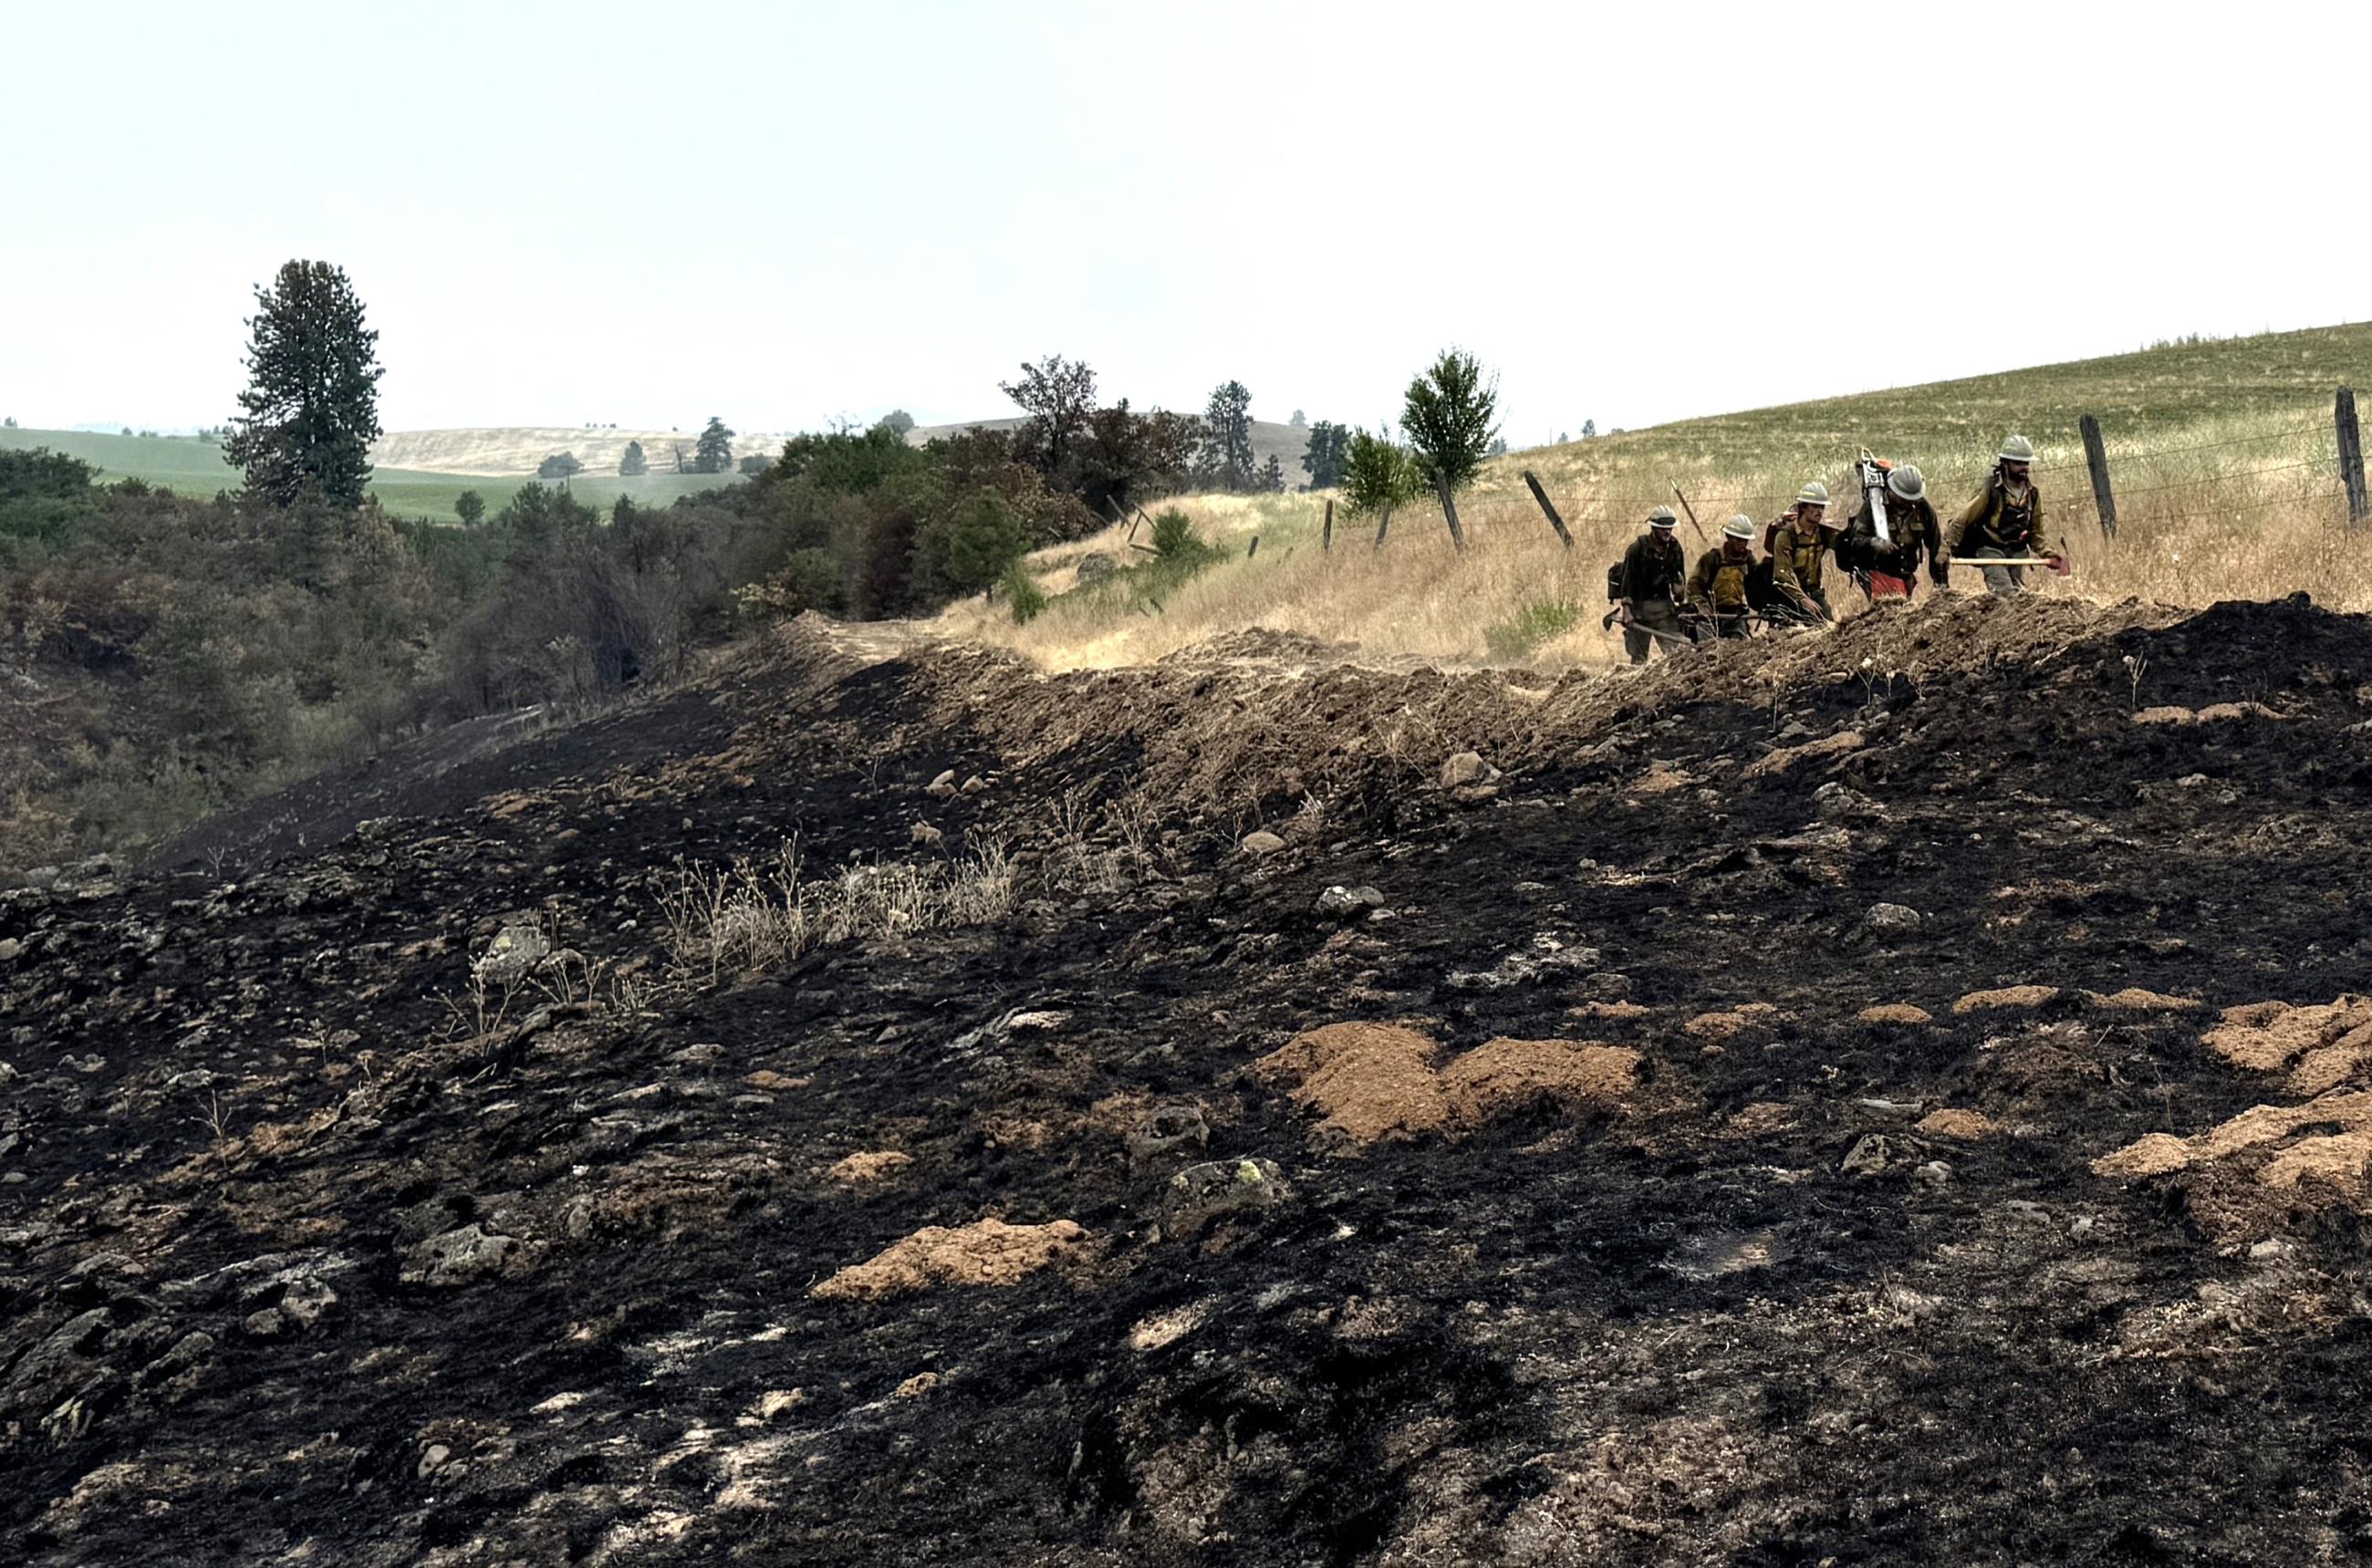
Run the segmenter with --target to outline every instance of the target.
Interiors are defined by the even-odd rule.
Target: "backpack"
[[[1746,580],[1747,601],[1750,607],[1758,610],[1767,610],[1783,602],[1773,575],[1773,558],[1766,554],[1748,570]]]
[[[1607,575],[1607,596],[1610,603],[1619,602],[1623,597],[1624,561],[1619,559],[1609,567]]]

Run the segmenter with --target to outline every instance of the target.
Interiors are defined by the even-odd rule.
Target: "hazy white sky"
[[[497,424],[692,425],[715,412],[743,431],[802,427],[905,407],[925,423],[1009,412],[995,387],[1022,359],[1058,352],[1093,364],[1105,398],[1197,410],[1218,380],[1243,379],[1260,417],[1393,418],[1410,372],[1454,342],[1498,370],[1509,438],[1529,445],[1595,418],[1603,428],[2127,349],[2159,336],[2324,324],[2372,315],[2364,169],[2372,6],[1982,5],[704,5],[0,4],[0,137],[7,151],[0,285],[0,409],[27,424],[214,423],[232,412],[251,285],[298,255],[344,265],[381,333],[383,422],[391,429]]]

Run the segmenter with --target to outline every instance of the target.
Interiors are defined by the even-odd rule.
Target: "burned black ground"
[[[2219,1006],[2370,990],[2372,625],[2295,603],[2166,615],[1983,602],[1858,621],[1831,637],[1548,688],[1497,676],[1374,671],[1273,638],[1147,670],[1044,679],[986,656],[946,652],[853,668],[820,634],[634,711],[431,768],[383,767],[363,809],[330,785],[234,824],[127,885],[0,900],[0,1523],[10,1555],[65,1562],[1726,1562],[2342,1561],[2372,1547],[2372,1482],[2353,1409],[2369,1379],[2360,1190],[2248,1190],[2253,1229],[2182,1181],[2110,1181],[2090,1162],[2149,1132],[2200,1132],[2285,1091],[2201,1045],[2215,1013],[2108,1005],[2126,987]],[[764,854],[796,834],[812,865],[937,856],[996,839],[1021,855],[1019,907],[991,923],[832,946],[766,972],[662,989],[658,906],[677,867]],[[1496,1037],[1600,1039],[1641,1051],[1638,1093],[1620,1107],[1537,1107],[1471,1133],[1338,1152],[1248,1065],[1305,1028],[1346,1019],[1412,1021],[1454,1052]],[[1007,1287],[829,1300],[811,1286],[921,1228],[982,1219],[1082,1225],[1086,1252]],[[1291,1199],[1177,1237],[1163,1204],[1180,1165],[1244,1156],[1277,1161]],[[473,996],[470,960],[519,911],[589,959],[586,981]],[[1208,1119],[1209,1146],[1131,1164],[1126,1132],[1149,1109],[1191,1102]],[[445,1284],[417,1277],[423,1245],[475,1228],[513,1244],[482,1272]],[[1314,912],[1328,885],[1373,885],[1389,913],[1346,925]],[[826,1174],[843,1155],[892,1148],[913,1162],[864,1186]],[[1443,758],[1471,747],[1506,772],[1486,789],[1440,787]],[[1494,985],[1541,938],[1594,958]],[[1930,1109],[1979,1111],[1994,1131],[1971,1142],[1919,1129]],[[2137,708],[2255,704],[2197,723],[2136,723]],[[1955,1012],[1970,992],[2041,986],[2025,1004]],[[1916,931],[1870,932],[1880,901],[1919,912]],[[1862,1022],[1877,1004],[1920,1005],[1927,1026]],[[1235,846],[1262,825],[1286,840],[1264,859]],[[987,788],[931,796],[943,769]]]

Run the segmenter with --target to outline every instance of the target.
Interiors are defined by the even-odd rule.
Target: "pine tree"
[[[705,474],[723,473],[730,470],[732,464],[731,438],[736,433],[724,425],[720,417],[712,416],[697,442],[693,462],[695,471]]]
[[[311,497],[348,507],[361,504],[370,474],[369,443],[382,433],[377,415],[377,332],[365,325],[364,308],[344,271],[330,263],[293,260],[282,266],[273,285],[256,288],[257,314],[250,319],[249,387],[238,396],[242,413],[223,443],[225,460],[246,473],[246,493],[280,507]]]
[[[1331,422],[1321,421],[1308,427],[1308,440],[1301,465],[1308,475],[1309,487],[1314,490],[1329,489],[1340,485],[1350,434],[1346,427]]]
[[[483,498],[475,490],[465,490],[456,496],[454,503],[455,513],[465,527],[475,528],[483,519],[485,508]]]
[[[1220,489],[1237,493],[1250,488],[1254,478],[1254,459],[1250,443],[1250,391],[1238,381],[1231,380],[1214,389],[1205,414],[1206,442],[1203,464],[1214,484]]]
[[[1265,493],[1282,493],[1286,489],[1285,481],[1279,458],[1273,451],[1268,457],[1259,472],[1256,486],[1259,491]]]
[[[647,459],[643,447],[638,440],[630,440],[622,457],[618,471],[622,477],[640,477],[647,474]]]

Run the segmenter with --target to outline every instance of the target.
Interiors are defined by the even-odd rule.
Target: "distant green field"
[[[240,475],[223,462],[215,442],[191,438],[0,428],[0,448],[49,447],[96,466],[103,482],[131,477],[183,494],[206,497],[238,485]],[[465,491],[476,490],[492,514],[529,480],[378,469],[369,487],[390,512],[407,518],[458,522],[453,502]],[[574,497],[606,514],[621,494],[651,505],[667,505],[678,497],[734,481],[738,475],[692,475],[655,472],[635,480],[584,473],[568,482]]]

